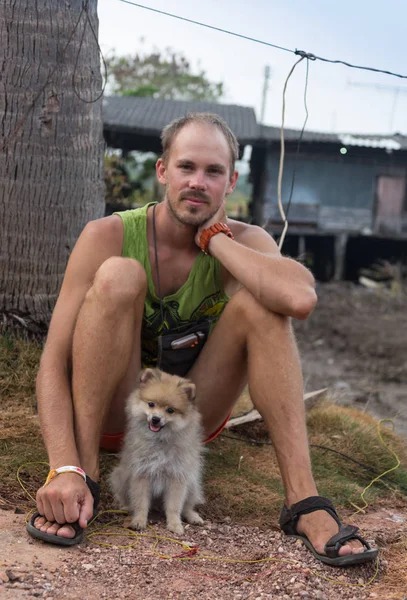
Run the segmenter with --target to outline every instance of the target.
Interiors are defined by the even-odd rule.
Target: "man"
[[[157,179],[166,189],[164,201],[158,205],[114,215],[87,224],[72,253],[51,322],[37,381],[39,415],[51,469],[46,485],[37,493],[38,514],[30,521],[30,534],[52,542],[76,543],[92,515],[98,492],[96,483],[99,475],[99,444],[113,448],[125,429],[124,402],[130,391],[137,385],[139,369],[151,358],[151,342],[157,332],[211,315],[217,324],[187,376],[196,384],[199,405],[208,439],[220,431],[245,384],[249,382],[251,398],[267,424],[276,451],[285,490],[286,507],[296,506],[292,513],[285,508],[280,522],[286,533],[300,534],[318,558],[326,558],[326,542],[336,534],[331,561],[371,560],[371,550],[366,551],[350,529],[338,535],[338,522],[332,506],[318,496],[311,472],[304,413],[302,377],[299,358],[290,322],[291,318],[306,319],[316,305],[313,275],[298,262],[281,256],[273,239],[261,228],[227,219],[225,212],[226,197],[234,190],[238,176],[233,167],[239,150],[235,136],[218,116],[209,114],[193,114],[169,124],[162,133],[163,155],[156,164]]]

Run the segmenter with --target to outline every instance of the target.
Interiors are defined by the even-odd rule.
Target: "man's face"
[[[237,179],[237,172],[230,173],[231,153],[227,142],[221,131],[211,125],[191,123],[182,128],[173,141],[166,165],[161,158],[157,163],[157,176],[159,181],[166,186],[166,198],[173,214],[179,222],[188,225],[200,226],[213,216],[221,206],[226,196],[232,192],[235,187]]]

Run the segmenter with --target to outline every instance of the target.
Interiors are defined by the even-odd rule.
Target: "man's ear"
[[[230,195],[234,190],[236,186],[239,174],[235,170],[231,177],[226,191],[226,196]]]
[[[186,396],[189,401],[194,401],[196,396],[196,388],[195,384],[189,381],[183,380],[184,381],[180,381],[178,385]]]
[[[157,161],[156,166],[156,175],[158,180],[161,184],[166,185],[166,172],[167,168],[165,163],[163,159],[160,157]]]
[[[150,381],[154,379],[155,380],[161,380],[161,372],[157,369],[147,368],[143,370],[140,373],[139,379],[141,384],[145,384]]]

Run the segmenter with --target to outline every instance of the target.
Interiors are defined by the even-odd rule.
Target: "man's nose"
[[[192,189],[197,189],[202,190],[206,189],[206,182],[204,174],[200,172],[195,172],[191,177],[189,181],[189,187]]]

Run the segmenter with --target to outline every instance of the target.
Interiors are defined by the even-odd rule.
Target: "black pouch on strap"
[[[200,322],[180,328],[175,333],[171,333],[158,337],[158,356],[157,367],[168,373],[184,377],[188,372],[198,357],[208,337],[210,328],[210,320],[202,320]]]

